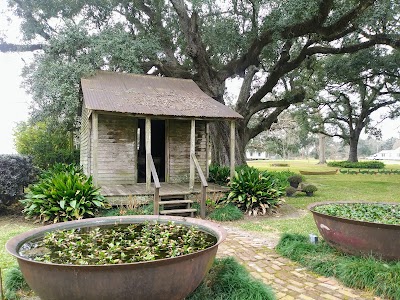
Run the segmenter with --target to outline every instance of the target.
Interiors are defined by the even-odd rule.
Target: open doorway
[[[159,177],[160,182],[165,182],[165,120],[151,120],[151,152],[154,162],[157,173]],[[138,124],[138,182],[142,183],[146,181],[146,148],[145,143],[145,119],[139,119]]]

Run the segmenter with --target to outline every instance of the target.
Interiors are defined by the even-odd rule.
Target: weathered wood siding
[[[98,120],[98,183],[101,187],[102,184],[133,184],[137,182],[137,171],[136,167],[137,153],[137,119],[126,116],[100,114]]]
[[[190,162],[190,132],[191,124],[189,120],[169,120],[167,139],[168,137],[167,145],[169,145],[169,156],[167,160],[169,163],[168,170],[169,168],[169,182],[173,183],[184,182],[189,182]],[[206,171],[206,121],[196,121],[196,138],[195,153],[204,174]],[[196,181],[200,181],[196,170]]]
[[[89,161],[90,149],[90,123],[89,116],[90,112],[87,108],[83,107],[82,112],[81,120],[80,137],[80,164],[83,168],[83,169],[86,175],[90,174],[90,166],[88,162]]]

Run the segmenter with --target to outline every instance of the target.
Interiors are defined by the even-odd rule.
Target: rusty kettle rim
[[[389,224],[373,222],[363,221],[335,216],[333,216],[315,211],[314,208],[318,206],[323,206],[333,204],[384,204],[395,205],[400,206],[400,203],[390,202],[373,202],[358,200],[343,200],[339,201],[334,201],[318,202],[312,203],[307,206],[307,209],[312,212],[312,214],[331,219],[336,220],[348,223],[356,224],[365,226],[376,227],[378,226],[383,228],[400,229],[400,225],[393,224]]]
[[[102,217],[70,221],[47,225],[24,232],[8,240],[5,246],[6,250],[12,255],[18,259],[37,264],[53,265],[57,266],[79,268],[89,267],[93,268],[116,267],[121,267],[125,265],[132,267],[134,265],[141,266],[153,264],[166,264],[173,260],[185,260],[198,255],[216,247],[225,240],[227,233],[222,225],[206,220],[187,217],[148,215],[131,215],[129,216],[122,216]],[[213,235],[217,240],[215,244],[203,250],[192,253],[170,258],[159,259],[152,261],[144,261],[129,263],[97,265],[84,265],[62,264],[51,263],[35,261],[19,255],[19,250],[22,245],[34,239],[42,237],[45,233],[60,230],[87,227],[91,227],[111,225],[141,223],[141,222],[154,221],[165,223],[170,221],[187,226],[196,226],[200,230]]]

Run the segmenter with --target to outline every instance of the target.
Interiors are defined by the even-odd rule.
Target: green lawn
[[[6,251],[5,246],[6,242],[12,237],[29,230],[34,228],[38,225],[34,225],[26,221],[21,217],[13,217],[1,216],[0,219],[0,267],[2,271],[16,264],[16,260]]]
[[[335,175],[312,175],[304,176],[305,182],[316,185],[318,190],[313,197],[308,197],[303,193],[298,193],[293,197],[286,197],[286,203],[295,208],[305,210],[310,203],[326,201],[355,200],[378,202],[400,202],[400,189],[398,188],[400,181],[400,175],[365,175],[361,174],[355,175],[343,174],[339,173]],[[256,231],[266,231],[270,230],[282,233],[297,233],[302,234],[317,233],[317,229],[310,213],[306,213],[305,216],[293,218],[267,218],[255,221],[240,222],[239,225],[242,229]],[[296,172],[300,170],[316,170],[320,171],[336,169],[336,168],[318,165],[316,160],[288,160],[289,167],[272,167],[271,164],[276,163],[282,163],[282,161],[252,161],[248,164],[263,170],[277,171],[288,170]],[[387,165],[386,169],[400,169],[400,165]]]

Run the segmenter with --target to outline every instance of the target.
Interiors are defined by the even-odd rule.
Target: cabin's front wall
[[[167,160],[169,177],[167,175],[167,180],[172,183],[189,182],[190,164],[190,144],[191,122],[190,120],[169,120],[169,123],[167,127],[167,146],[169,151]],[[207,146],[206,121],[196,121],[196,131],[195,150],[195,154],[198,160],[204,174],[206,174]],[[199,180],[197,172],[196,173],[196,180]]]
[[[137,182],[137,169],[136,164],[137,158],[137,119],[129,116],[117,115],[99,114],[98,119],[98,134],[97,153],[98,175],[97,177],[99,186],[105,184],[109,185],[118,184],[133,184]],[[93,154],[92,156],[92,164],[93,162]]]
[[[80,164],[87,175],[92,175],[97,178],[97,185],[133,184],[137,183],[137,137],[138,119],[131,116],[93,112],[93,114],[97,114],[98,124],[97,123],[98,133],[97,143],[94,141],[91,111],[83,107],[82,113],[81,132]],[[166,120],[166,181],[172,183],[180,183],[189,182],[190,170],[190,144],[191,120],[174,119]],[[207,163],[207,138],[206,121],[200,121],[196,120],[195,153],[203,172],[206,177]],[[95,157],[97,154],[97,177],[94,172]],[[196,181],[200,181],[196,170]]]

